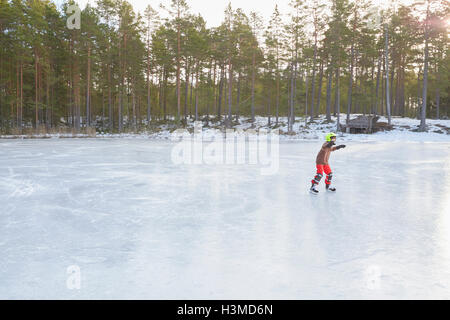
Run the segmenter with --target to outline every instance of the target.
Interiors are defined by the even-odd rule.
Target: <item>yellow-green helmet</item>
[[[326,138],[326,141],[329,142],[330,142],[332,137],[336,137],[336,134],[334,133],[328,133],[325,138]]]

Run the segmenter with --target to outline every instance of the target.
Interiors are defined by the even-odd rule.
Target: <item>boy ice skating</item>
[[[331,187],[330,186],[332,178],[332,172],[330,167],[328,163],[329,157],[331,152],[345,147],[345,145],[334,146],[336,141],[336,134],[332,133],[326,134],[326,141],[323,145],[316,158],[316,163],[317,171],[316,175],[312,181],[312,185],[309,191],[314,194],[318,194],[319,190],[316,190],[315,186],[318,185],[323,176],[324,171],[327,176],[325,181],[326,189],[327,191],[334,192],[337,190]]]

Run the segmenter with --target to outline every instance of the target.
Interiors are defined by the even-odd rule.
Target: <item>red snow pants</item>
[[[325,182],[327,185],[331,184],[332,174],[332,173],[331,169],[329,165],[321,165],[317,164],[316,166],[317,170],[316,176],[314,178],[311,182],[314,184],[319,184],[320,180],[322,179],[324,171],[327,176]]]

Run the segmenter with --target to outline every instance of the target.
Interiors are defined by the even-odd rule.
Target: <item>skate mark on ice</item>
[[[378,250],[374,250],[372,253],[344,260],[332,262],[325,265],[325,267],[339,266],[340,265],[344,264],[349,263],[360,260],[366,260],[378,254],[379,253],[386,253],[386,250],[384,249],[380,249]]]

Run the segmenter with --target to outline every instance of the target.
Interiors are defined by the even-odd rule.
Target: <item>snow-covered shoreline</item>
[[[339,138],[344,141],[398,141],[402,140],[422,142],[450,142],[450,120],[443,120],[427,119],[427,132],[418,132],[419,120],[410,118],[392,117],[391,123],[394,129],[387,131],[382,131],[371,134],[357,134],[339,133]],[[268,119],[265,117],[256,117],[253,129],[248,118],[240,118],[239,124],[233,126],[232,130],[235,136],[245,135],[252,136],[263,130],[270,132],[278,129],[279,133],[280,141],[298,141],[321,140],[326,133],[336,131],[336,117],[332,117],[332,123],[327,123],[323,114],[312,123],[305,123],[305,118],[297,118],[293,128],[293,133],[287,134],[287,121],[286,117],[279,117],[279,127],[274,128],[275,118],[271,119],[271,126],[268,126]],[[171,140],[176,139],[175,127],[166,124],[158,127],[158,131],[145,131],[137,133],[110,133],[98,132],[94,135],[90,134],[77,134],[63,133],[32,135],[0,135],[0,139],[31,139],[98,138],[121,139],[119,138],[138,139]],[[224,126],[212,125],[207,127],[203,126],[201,129],[203,139],[206,140],[218,139],[226,135]],[[193,132],[194,126],[194,121],[189,121],[185,129],[186,134]],[[387,122],[387,118],[381,116],[378,122]],[[341,123],[345,122],[345,114],[341,118]],[[358,115],[352,115],[353,118]]]

